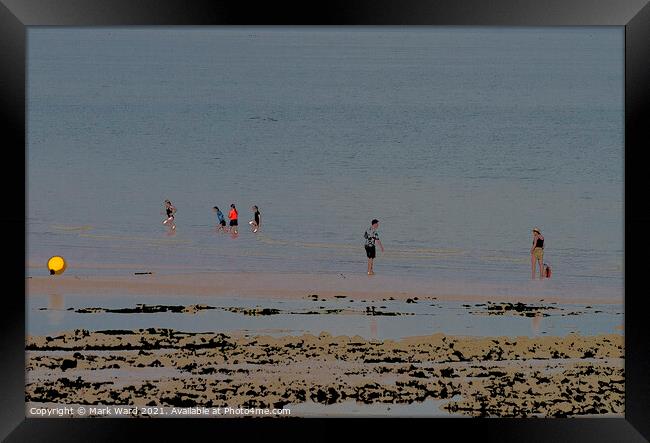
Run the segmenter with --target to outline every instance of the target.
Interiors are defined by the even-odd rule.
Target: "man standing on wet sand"
[[[371,227],[366,230],[364,234],[365,242],[365,247],[366,253],[368,260],[368,275],[374,275],[373,266],[374,259],[376,255],[375,242],[377,242],[381,248],[382,254],[384,250],[383,246],[378,236],[377,230],[380,222],[376,219],[371,220]]]

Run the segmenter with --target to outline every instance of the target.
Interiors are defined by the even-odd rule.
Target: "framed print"
[[[341,3],[308,12],[280,5],[252,8],[222,3],[138,2],[1,2],[3,108],[9,145],[8,176],[23,169],[22,193],[9,191],[3,224],[9,242],[8,276],[17,289],[8,294],[2,340],[4,362],[2,435],[7,441],[106,438],[142,430],[150,436],[185,422],[197,428],[289,432],[332,428],[328,421],[353,417],[372,434],[393,425],[379,418],[409,420],[408,426],[440,426],[460,437],[480,436],[501,441],[642,441],[648,438],[648,348],[644,332],[643,257],[638,257],[648,221],[642,154],[647,143],[650,9],[646,2],[473,2]]]

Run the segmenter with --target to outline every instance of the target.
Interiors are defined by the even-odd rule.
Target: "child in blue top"
[[[224,215],[216,205],[213,209],[217,214],[218,220],[218,231],[225,231],[226,224]]]

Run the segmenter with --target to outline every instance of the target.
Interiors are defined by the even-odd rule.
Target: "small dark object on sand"
[[[64,359],[61,365],[61,370],[64,371],[67,369],[77,368],[77,362],[76,360]]]
[[[152,272],[134,272],[134,275],[141,275],[152,274]]]

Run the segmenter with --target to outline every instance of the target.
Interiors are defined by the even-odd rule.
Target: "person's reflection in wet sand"
[[[372,339],[376,340],[377,338],[377,320],[374,318],[373,317],[370,321],[370,334]]]
[[[539,335],[540,330],[541,326],[541,320],[543,316],[541,312],[536,312],[535,316],[531,318],[531,327],[533,335],[535,336]]]
[[[60,324],[63,319],[65,307],[64,298],[61,294],[50,294],[48,298],[48,318],[52,325],[56,325]]]

